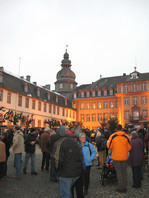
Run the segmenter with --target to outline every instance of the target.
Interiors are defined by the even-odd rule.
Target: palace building
[[[124,125],[127,124],[132,124],[136,126],[140,125],[142,123],[149,123],[149,73],[139,73],[135,68],[133,72],[128,75],[124,74],[121,76],[116,76],[104,78],[101,77],[96,81],[90,84],[85,84],[78,86],[76,80],[75,82],[76,75],[71,69],[71,62],[69,59],[69,55],[66,50],[63,60],[61,62],[61,70],[56,74],[57,80],[55,83],[55,91],[50,91],[50,85],[38,86],[36,82],[31,82],[31,76],[21,77],[15,76],[5,71],[3,67],[0,68],[0,109],[7,110],[11,110],[17,113],[21,113],[27,117],[32,116],[33,119],[32,126],[39,127],[46,127],[46,123],[45,120],[70,121],[82,122],[85,129],[86,128],[92,129],[99,127],[99,123],[103,118],[107,120],[114,117],[118,118],[120,124]],[[0,113],[0,120],[2,120],[5,112],[1,110]],[[10,125],[9,119],[2,124]]]

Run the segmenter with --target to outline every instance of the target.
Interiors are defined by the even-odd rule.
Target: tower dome
[[[71,93],[73,92],[73,91],[76,87],[77,83],[75,81],[76,76],[74,72],[71,69],[71,61],[69,59],[69,53],[68,55],[67,50],[66,48],[66,52],[65,52],[63,60],[61,62],[61,67],[62,67],[60,71],[58,71],[57,76],[56,75],[57,81],[55,83],[55,90],[60,93],[66,96],[67,96]]]

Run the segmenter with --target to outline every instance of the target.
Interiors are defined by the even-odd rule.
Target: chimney
[[[50,84],[48,84],[44,86],[46,89],[50,90],[50,86],[51,88]]]
[[[100,75],[100,80],[102,77],[102,75]]]
[[[34,85],[37,85],[37,82],[33,82]]]
[[[32,78],[28,75],[27,74],[26,79],[29,83],[30,82],[30,78]]]
[[[24,76],[20,76],[20,79],[24,80]]]
[[[0,68],[1,71],[4,71],[4,67],[2,65]]]
[[[126,73],[123,73],[123,76],[126,76]]]

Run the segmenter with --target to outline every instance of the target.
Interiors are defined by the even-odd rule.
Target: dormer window
[[[95,91],[92,91],[92,97],[95,97]]]
[[[38,86],[37,91],[37,96],[40,97],[40,88]]]
[[[65,106],[67,106],[67,99],[65,99]]]
[[[84,92],[81,92],[81,98],[85,97],[84,96]]]
[[[28,90],[28,83],[25,83],[24,88],[24,90],[27,94]]]
[[[110,89],[110,93],[109,91],[110,95],[113,95],[113,89]]]
[[[87,92],[86,95],[88,97],[90,97],[90,92]]]
[[[137,79],[138,78],[138,74],[140,74],[136,71],[136,67],[135,66],[135,71],[130,74],[130,79]]]
[[[101,96],[101,90],[98,91],[98,96]]]
[[[74,96],[74,98],[77,98],[77,95],[75,91]]]
[[[58,103],[58,95],[56,95],[56,103]]]
[[[3,72],[0,72],[0,83],[4,82],[3,81]]]
[[[107,90],[104,90],[104,96],[107,96]]]
[[[48,100],[50,100],[50,92],[48,92]]]

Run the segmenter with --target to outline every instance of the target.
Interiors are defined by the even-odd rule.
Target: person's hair
[[[20,127],[16,125],[14,128],[14,129],[19,130],[20,130]]]
[[[83,132],[79,134],[79,138],[81,138],[83,136],[87,137],[85,136],[87,135]]]
[[[116,130],[122,130],[122,126],[123,125],[119,124],[116,126]]]
[[[131,136],[135,138],[136,137],[138,137],[138,135],[137,131],[132,131],[131,134]]]

